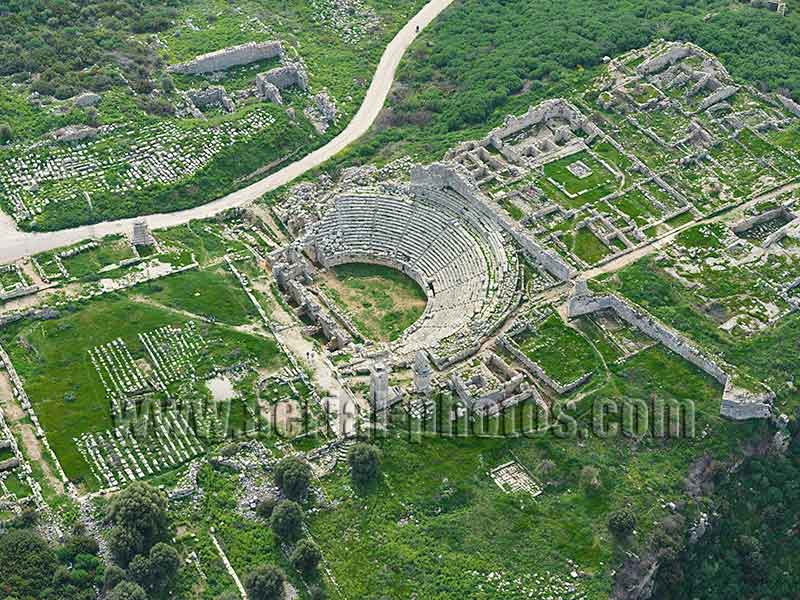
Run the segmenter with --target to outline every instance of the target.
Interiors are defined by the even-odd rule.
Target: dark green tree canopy
[[[317,568],[322,558],[321,550],[311,541],[307,539],[301,539],[295,546],[291,554],[290,559],[294,567],[299,571],[306,574],[314,572]]]
[[[116,586],[108,596],[108,600],[148,600],[147,594],[145,592],[140,586],[135,583],[127,581],[123,581]]]
[[[305,498],[308,492],[311,478],[311,471],[309,465],[304,461],[296,457],[291,456],[283,459],[277,464],[274,471],[275,481],[279,488],[288,499],[295,500],[301,500]]]
[[[348,452],[348,462],[350,467],[353,480],[358,484],[364,484],[375,479],[380,471],[380,452],[378,448],[370,444],[361,442],[354,445]]]
[[[110,535],[110,545],[116,560],[124,567],[137,554],[147,553],[154,544],[168,538],[168,522],[166,510],[166,498],[163,493],[144,482],[135,482],[116,495],[109,506],[108,519],[114,526]]]
[[[278,503],[273,511],[270,522],[272,529],[279,539],[290,541],[298,538],[302,530],[303,514],[301,507],[296,502],[289,500],[283,500]]]
[[[281,570],[273,566],[263,566],[248,574],[244,581],[244,585],[248,595],[251,600],[282,600],[285,596],[285,575]]]

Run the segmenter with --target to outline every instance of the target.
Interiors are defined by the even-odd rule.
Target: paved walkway
[[[310,170],[319,166],[365,134],[373,123],[382,109],[395,77],[396,70],[405,52],[420,32],[455,0],[431,0],[401,29],[386,48],[361,106],[345,130],[327,144],[303,158],[248,186],[207,204],[179,212],[148,215],[144,217],[153,230],[175,226],[196,219],[207,218],[231,208],[242,206],[257,199],[264,194],[288,183]],[[39,233],[18,232],[11,217],[0,212],[0,264],[74,243],[92,237],[102,237],[110,234],[130,232],[135,219],[126,219],[53,232]]]

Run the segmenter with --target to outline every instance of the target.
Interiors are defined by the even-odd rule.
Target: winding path
[[[204,205],[177,212],[152,214],[143,217],[152,229],[160,229],[179,225],[194,219],[207,218],[231,208],[242,206],[257,199],[264,194],[288,183],[310,170],[319,166],[365,134],[373,123],[382,109],[394,80],[397,68],[406,50],[421,31],[455,0],[430,0],[395,36],[384,51],[362,105],[345,130],[324,146],[268,176],[246,187]],[[91,237],[102,237],[110,234],[129,233],[135,218],[106,222],[53,232],[29,233],[19,231],[10,217],[0,212],[0,264],[10,262],[24,257],[75,243]]]

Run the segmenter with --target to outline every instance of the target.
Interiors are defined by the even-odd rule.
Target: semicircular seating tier
[[[401,197],[370,190],[340,195],[316,227],[309,240],[317,261],[325,268],[347,263],[367,262],[396,268],[413,278],[427,294],[428,302],[423,315],[391,346],[400,359],[408,359],[419,350],[427,350],[439,368],[444,368],[477,350],[482,342],[502,324],[519,301],[520,266],[516,250],[503,230],[471,201],[450,188],[438,189],[413,184],[410,195]]]

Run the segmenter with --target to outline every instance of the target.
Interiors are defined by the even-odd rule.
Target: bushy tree
[[[10,530],[0,536],[0,590],[13,591],[21,598],[34,598],[41,597],[44,590],[51,580],[58,564],[55,552],[42,538],[32,531],[28,530]]]
[[[309,465],[304,461],[294,456],[290,456],[279,461],[274,470],[275,481],[279,488],[287,498],[297,501],[305,498],[309,489],[311,477],[311,471]]]
[[[104,574],[103,590],[106,594],[112,590],[126,578],[126,574],[124,570],[118,566],[112,564],[107,567]]]
[[[633,531],[636,525],[636,519],[634,514],[628,508],[623,508],[612,513],[609,518],[608,523],[608,527],[611,533],[617,538],[624,541]]]
[[[294,568],[303,573],[311,573],[316,570],[322,558],[321,550],[311,541],[307,539],[303,539],[296,544],[291,554],[290,559]]]
[[[163,493],[144,482],[134,482],[115,496],[110,505],[108,513],[109,520],[114,526],[110,534],[109,542],[116,561],[124,567],[136,554],[146,554],[154,544],[167,538],[168,524],[166,509],[166,498]]]
[[[373,445],[361,442],[356,444],[348,451],[348,461],[350,468],[353,481],[361,486],[375,479],[380,471],[380,451]]]
[[[171,546],[165,543],[156,543],[150,550],[149,558],[151,573],[151,580],[155,582],[155,589],[162,589],[170,584],[176,576],[180,567],[180,563],[177,551]]]
[[[152,581],[150,560],[148,556],[142,555],[141,554],[133,557],[129,562],[127,572],[130,579],[146,590],[151,588]]]
[[[303,515],[301,507],[295,502],[290,500],[283,500],[278,503],[273,511],[270,521],[270,524],[273,531],[281,540],[290,541],[298,538],[301,532],[302,528]]]
[[[62,547],[58,549],[57,553],[61,562],[71,562],[79,555],[97,555],[99,552],[99,546],[96,540],[92,537],[82,532],[68,536]]]
[[[128,577],[137,583],[145,590],[155,592],[160,592],[170,585],[177,574],[180,564],[177,552],[173,547],[163,542],[158,542],[150,550],[149,555],[136,555],[130,562],[128,568]]]
[[[108,600],[148,600],[147,594],[145,592],[138,584],[128,581],[123,581],[116,586],[108,596]]]
[[[247,575],[244,582],[244,586],[250,600],[283,600],[285,596],[285,575],[281,570],[273,566],[262,566]]]
[[[313,585],[309,590],[309,596],[310,600],[327,600],[328,596],[324,589],[317,585]]]
[[[115,561],[126,568],[132,558],[140,552],[144,545],[140,536],[133,531],[121,526],[115,526],[109,531],[108,538],[109,548]]]

